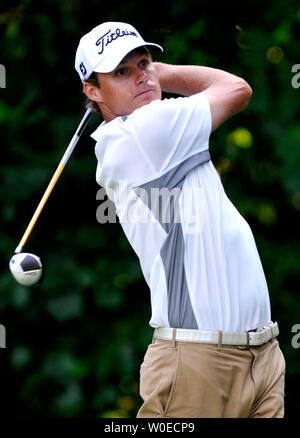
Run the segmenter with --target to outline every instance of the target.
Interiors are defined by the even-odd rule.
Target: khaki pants
[[[137,415],[138,418],[166,417],[171,418],[209,418],[284,417],[284,389],[285,361],[276,339],[257,347],[215,345],[209,344],[159,340],[155,339],[146,352],[140,372],[140,393],[144,401]]]

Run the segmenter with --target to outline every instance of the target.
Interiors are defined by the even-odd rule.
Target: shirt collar
[[[100,131],[102,134],[103,127],[107,125],[108,123],[104,121],[103,121],[93,133],[89,135],[96,141],[99,141],[101,136]],[[113,120],[120,119],[124,122],[127,120],[128,116],[120,116],[118,117],[117,117],[110,122],[110,124]]]
[[[91,137],[96,141],[100,140],[100,132],[102,129],[105,124],[106,126],[106,122],[104,120],[92,134],[90,134],[90,138]]]

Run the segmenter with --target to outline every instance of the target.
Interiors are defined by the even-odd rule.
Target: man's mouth
[[[151,87],[150,89],[147,89],[142,91],[135,96],[137,97],[143,96],[147,96],[147,95],[154,91]]]

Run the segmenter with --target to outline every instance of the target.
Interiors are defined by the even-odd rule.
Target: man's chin
[[[145,93],[136,97],[135,99],[136,103],[135,107],[136,109],[148,104],[155,100],[161,99],[154,93],[152,92],[148,92],[146,93]]]
[[[144,97],[139,99],[135,98],[134,105],[132,109],[130,110],[125,114],[119,114],[119,116],[127,116],[134,112],[135,110],[144,106],[150,103],[155,100],[161,100],[161,97],[155,95],[151,96],[149,95],[148,97],[144,96]],[[138,97],[140,97],[139,95]]]

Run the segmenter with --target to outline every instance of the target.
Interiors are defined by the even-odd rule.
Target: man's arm
[[[252,90],[245,80],[229,73],[221,70],[208,67],[180,65],[173,65],[155,62],[154,63],[160,82],[163,91],[178,94],[184,96],[189,96],[203,91],[209,100],[212,118],[212,132],[226,120],[246,107],[252,94]]]

